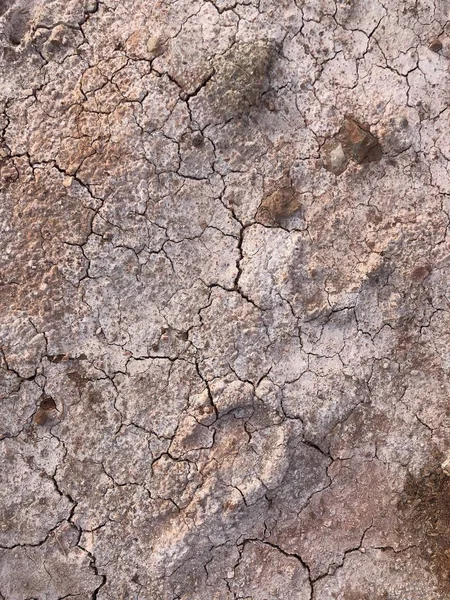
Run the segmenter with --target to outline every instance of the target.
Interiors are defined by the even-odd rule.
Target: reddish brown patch
[[[74,382],[74,383],[79,390],[83,390],[88,383],[90,381],[84,377],[80,373],[76,372],[71,372],[67,373],[68,380],[69,379]]]
[[[432,270],[430,266],[428,265],[422,265],[414,268],[411,273],[411,280],[415,283],[421,283],[428,277]]]

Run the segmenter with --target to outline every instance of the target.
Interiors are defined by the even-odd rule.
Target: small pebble
[[[434,40],[430,43],[429,48],[430,50],[437,53],[441,50],[443,46],[441,41],[439,40]]]

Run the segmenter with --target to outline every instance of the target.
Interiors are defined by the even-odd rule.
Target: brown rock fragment
[[[150,54],[152,58],[156,57],[160,55],[164,52],[164,48],[163,41],[158,37],[153,36],[147,39],[147,49]]]
[[[285,186],[269,195],[264,198],[256,214],[256,220],[260,223],[267,226],[275,226],[280,225],[283,220],[288,218],[297,212],[301,206],[297,198],[295,190],[290,186]]]
[[[148,31],[144,28],[141,27],[136,29],[127,39],[125,45],[126,50],[133,58],[140,59],[151,60],[163,54],[165,50],[163,40],[157,36],[149,36]]]
[[[347,116],[344,120],[339,133],[332,138],[326,141],[322,149],[322,159],[324,168],[338,176],[345,171],[348,165],[351,159],[358,164],[364,164],[368,162],[379,161],[382,155],[382,148],[377,138],[371,133],[368,125],[359,122],[351,116]]]
[[[429,48],[432,51],[437,53],[438,52],[441,50],[442,50],[443,45],[441,41],[439,39],[435,39],[430,43]]]
[[[336,175],[339,175],[345,171],[348,165],[348,159],[345,153],[341,142],[338,139],[334,138],[326,141],[323,147],[323,160],[325,168]]]
[[[344,120],[340,135],[342,140],[342,143],[345,154],[359,164],[366,162],[370,162],[380,159],[380,152],[381,148],[376,137],[371,134],[368,127],[347,116]]]
[[[56,404],[54,400],[51,396],[42,396],[39,407],[34,417],[34,423],[37,425],[44,425],[55,418],[57,410]]]

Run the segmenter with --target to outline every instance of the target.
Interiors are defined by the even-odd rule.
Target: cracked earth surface
[[[449,221],[450,207],[450,0],[0,0],[0,452],[0,600],[445,600],[450,598],[450,476],[446,459],[450,443],[449,373],[450,369]]]

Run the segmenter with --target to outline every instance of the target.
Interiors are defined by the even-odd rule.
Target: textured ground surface
[[[446,600],[450,597],[450,478],[441,467],[450,445],[450,262],[448,229],[450,209],[450,1],[434,0],[0,0],[0,367],[0,599],[5,600]]]

